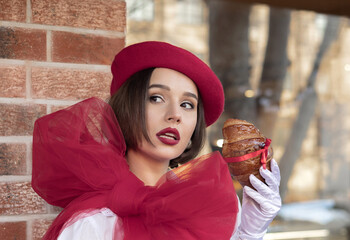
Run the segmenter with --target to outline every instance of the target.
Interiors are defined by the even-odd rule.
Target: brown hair
[[[149,137],[147,133],[145,117],[145,104],[147,99],[149,82],[153,71],[156,68],[147,68],[149,69],[142,70],[132,75],[109,100],[109,103],[113,110],[118,120],[120,126],[123,133],[127,148],[137,148],[138,142],[140,142],[143,135],[147,141],[150,141]],[[191,139],[191,147],[187,149],[178,157],[171,160],[169,166],[172,167],[176,167],[180,164],[183,164],[197,156],[197,155],[203,146],[205,139],[205,129],[206,127],[204,115],[204,110],[201,98],[199,93],[198,100],[197,119],[197,123]]]

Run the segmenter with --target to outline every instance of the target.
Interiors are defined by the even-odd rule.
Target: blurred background
[[[350,49],[347,45],[350,41],[350,4],[346,1],[263,1],[161,0],[127,0],[127,24],[126,45],[147,40],[157,40],[166,41],[190,50],[207,63],[219,77],[223,84],[226,97],[225,112],[219,121],[209,129],[207,145],[204,151],[220,150],[222,143],[221,129],[226,118],[239,118],[254,123],[264,135],[272,139],[274,155],[280,166],[282,178],[280,189],[284,204],[280,213],[270,227],[266,239],[350,239],[350,108],[348,103],[350,99]],[[236,183],[236,187],[240,192],[240,186]]]

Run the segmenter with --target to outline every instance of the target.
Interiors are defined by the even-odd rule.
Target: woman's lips
[[[180,135],[176,128],[167,128],[158,132],[156,135],[161,142],[167,145],[176,145],[180,140]]]

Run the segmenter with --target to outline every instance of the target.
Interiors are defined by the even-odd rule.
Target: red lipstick
[[[175,128],[165,128],[157,133],[156,135],[161,142],[167,145],[175,145],[179,142],[180,138],[180,135],[177,129]]]

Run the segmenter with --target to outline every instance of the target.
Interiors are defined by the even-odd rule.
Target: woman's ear
[[[186,148],[186,150],[189,150],[192,146],[192,140],[190,139]]]

